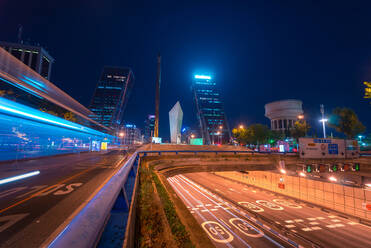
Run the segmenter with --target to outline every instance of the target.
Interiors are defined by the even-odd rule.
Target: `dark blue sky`
[[[371,1],[160,1],[89,0],[59,1],[33,1],[1,0],[0,5],[0,21],[1,25],[0,40],[16,41],[18,23],[24,26],[23,39],[43,44],[56,60],[51,81],[83,104],[88,106],[103,65],[131,66],[136,76],[135,86],[127,107],[126,120],[141,126],[147,114],[154,112],[154,91],[156,67],[156,55],[159,50],[163,58],[162,74],[160,136],[169,136],[168,125],[168,112],[178,99],[184,111],[184,125],[196,125],[196,118],[190,88],[192,76],[195,72],[211,74],[221,88],[226,112],[232,127],[243,121],[248,124],[258,122],[269,124],[264,115],[264,104],[276,100],[291,98],[302,100],[305,113],[314,128],[320,131],[319,116],[319,104],[324,103],[327,114],[336,106],[349,107],[355,110],[361,121],[371,130],[371,104],[363,98],[363,81],[371,80]]]

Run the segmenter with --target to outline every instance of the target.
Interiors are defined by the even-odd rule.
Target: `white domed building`
[[[302,101],[293,99],[287,99],[289,100],[284,100],[272,102],[265,105],[265,116],[270,119],[271,123],[271,130],[284,131],[290,129],[299,118],[299,116],[303,116]]]

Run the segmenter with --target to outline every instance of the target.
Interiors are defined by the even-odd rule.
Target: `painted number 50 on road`
[[[206,221],[201,224],[202,227],[210,237],[210,238],[216,242],[221,243],[228,243],[232,241],[234,237],[233,238],[232,234],[227,231],[223,226],[216,222],[212,221]]]

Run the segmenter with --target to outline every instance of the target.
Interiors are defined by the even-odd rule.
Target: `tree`
[[[237,141],[241,144],[247,145],[248,144],[258,145],[261,144],[268,143],[269,139],[272,135],[270,130],[267,125],[258,124],[254,124],[244,128],[233,129],[232,132]]]
[[[310,129],[311,128],[309,124],[304,120],[302,121],[297,121],[295,122],[293,127],[290,131],[291,136],[297,140],[301,137],[305,137]]]
[[[283,132],[274,130],[270,130],[268,135],[269,135],[268,139],[268,143],[272,144],[270,145],[275,145],[279,140],[283,140],[285,135],[284,134]]]
[[[333,114],[331,117],[329,122],[329,126],[335,128],[335,130],[346,135],[347,138],[350,139],[354,138],[357,134],[364,132],[366,128],[365,127],[359,120],[357,115],[356,114],[352,109],[346,108],[337,108],[333,110]]]
[[[270,130],[268,127],[268,126],[260,124],[254,124],[248,127],[251,129],[252,138],[251,143],[258,146],[259,151],[260,150],[259,145],[261,144],[268,143],[268,142],[270,135]]]
[[[251,144],[252,138],[252,136],[251,129],[247,128],[236,128],[232,130],[232,132],[234,136],[238,143],[245,145],[250,144]]]
[[[365,94],[364,98],[366,99],[370,99],[371,97],[371,83],[369,82],[364,82],[365,87],[366,85],[365,90]]]

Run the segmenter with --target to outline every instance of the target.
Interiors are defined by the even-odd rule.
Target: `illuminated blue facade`
[[[88,117],[91,112],[54,85],[29,68],[21,62],[0,48],[0,161],[20,159],[53,155],[85,151],[96,151],[100,150],[102,142],[111,143],[117,141],[117,137],[111,136],[112,130],[101,125]]]
[[[205,75],[195,75],[192,85],[192,88],[194,100],[197,110],[197,115],[199,122],[201,133],[205,144],[215,144],[228,143],[231,136],[229,126],[225,114],[219,91],[216,86],[216,83],[212,80],[211,76]]]

